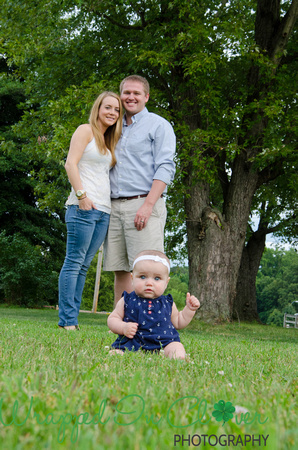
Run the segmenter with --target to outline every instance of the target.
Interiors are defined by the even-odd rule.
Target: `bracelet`
[[[86,196],[78,199],[79,201],[84,199],[88,197]]]

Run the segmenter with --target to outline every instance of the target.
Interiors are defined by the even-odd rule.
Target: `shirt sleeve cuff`
[[[174,169],[170,170],[160,167],[156,172],[153,178],[154,179],[162,181],[166,184],[169,185],[173,181],[175,173],[175,171]]]

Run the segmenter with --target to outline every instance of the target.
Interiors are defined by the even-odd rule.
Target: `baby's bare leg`
[[[165,356],[175,359],[185,359],[186,355],[186,353],[183,345],[179,342],[173,342],[164,347]]]

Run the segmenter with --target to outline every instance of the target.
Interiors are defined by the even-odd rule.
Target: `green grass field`
[[[298,330],[237,323],[217,326],[207,325],[195,320],[184,330],[179,332],[189,357],[189,362],[169,360],[160,355],[129,353],[122,355],[109,355],[108,350],[116,336],[108,332],[107,315],[81,314],[79,319],[81,330],[73,332],[57,329],[58,311],[0,308],[0,449],[121,449],[129,450],[186,448],[215,449],[229,448],[246,449],[266,448],[270,450],[298,449],[297,378],[298,359],[297,354]],[[221,414],[218,422],[212,414],[219,400],[232,403],[236,410],[230,417]]]

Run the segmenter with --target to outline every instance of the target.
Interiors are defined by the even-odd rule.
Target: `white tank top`
[[[111,162],[112,158],[109,150],[106,155],[101,154],[99,151],[94,138],[87,145],[79,162],[78,165],[79,172],[83,188],[86,192],[88,197],[93,201],[98,210],[108,213],[110,213],[111,209],[110,190],[109,171],[111,167]],[[73,187],[65,205],[78,205],[79,203]]]

